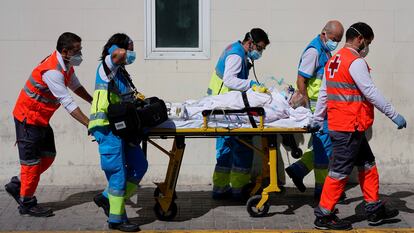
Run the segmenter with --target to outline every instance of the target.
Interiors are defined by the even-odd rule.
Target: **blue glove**
[[[392,120],[398,127],[398,129],[406,128],[407,123],[406,122],[406,121],[402,115],[398,114],[397,117],[396,117],[393,119]]]
[[[310,122],[310,123],[307,128],[309,132],[314,133],[319,131],[323,129],[323,121],[319,121],[312,119]]]
[[[251,80],[250,83],[250,88],[254,86],[255,85],[260,86],[261,84],[253,80]]]

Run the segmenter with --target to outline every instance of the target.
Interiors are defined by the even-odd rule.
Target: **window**
[[[146,37],[145,41],[146,59],[208,59],[210,56],[210,0],[146,0],[145,14],[146,26]]]

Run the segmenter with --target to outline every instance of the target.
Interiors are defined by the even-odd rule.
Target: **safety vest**
[[[361,56],[353,54],[349,48],[342,48],[338,53],[329,60],[325,68],[326,75],[327,97],[328,129],[334,131],[342,131],[346,132],[365,131],[373,124],[374,116],[374,112],[373,105],[367,101],[361,92],[357,87],[349,71],[350,66],[354,60]]]
[[[248,75],[249,71],[247,65],[247,56],[245,51],[240,41],[238,41],[232,44],[231,44],[224,50],[219,59],[215,68],[215,72],[213,72],[207,92],[207,95],[216,95],[225,93],[231,90],[223,84],[223,77],[225,69],[225,63],[226,59],[229,55],[236,54],[242,58],[242,67],[240,73],[236,76],[241,79],[248,79]]]
[[[110,99],[111,103],[119,103],[121,100],[121,94],[130,91],[130,88],[126,80],[118,70],[116,67],[112,72],[109,79],[113,79],[115,85],[109,85],[109,82],[104,81],[100,75],[99,71],[102,65],[102,62],[97,69],[95,86],[95,90],[93,94],[93,100],[91,106],[89,121],[88,129],[92,131],[98,127],[104,127],[110,125],[107,116],[107,110],[109,105],[108,98],[108,94],[110,95]],[[108,90],[108,84],[110,89]]]
[[[329,49],[328,49],[320,38],[320,35],[317,35],[309,44],[305,49],[302,54],[302,55],[310,48],[315,48],[318,53],[318,62],[317,66],[314,71],[314,73],[310,76],[306,74],[299,71],[298,74],[308,79],[307,84],[307,92],[310,102],[312,112],[316,106],[316,104],[324,72],[324,68],[326,63],[331,56]],[[299,63],[299,68],[302,62],[302,58]]]
[[[67,73],[60,64],[57,57],[57,51],[56,51],[46,58],[32,71],[31,75],[26,82],[18,97],[13,113],[14,117],[21,122],[25,121],[28,124],[40,126],[47,126],[54,112],[59,108],[60,104],[56,97],[51,92],[46,83],[42,79],[42,75],[49,70],[56,70],[62,73],[66,87],[70,82],[71,77],[75,71],[72,66]]]

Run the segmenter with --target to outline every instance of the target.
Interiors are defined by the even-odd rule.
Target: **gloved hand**
[[[406,121],[402,115],[398,114],[397,117],[396,117],[393,119],[392,120],[398,127],[397,129],[407,128],[406,127],[407,124]]]
[[[318,121],[314,119],[311,119],[310,123],[307,127],[308,131],[312,133],[318,132],[319,131],[323,129],[323,121]]]
[[[251,88],[256,85],[257,86],[261,86],[261,84],[253,80],[251,80],[250,83],[250,88]]]
[[[264,86],[253,85],[252,90],[256,92],[262,93],[266,93],[268,92],[268,88],[267,88]]]

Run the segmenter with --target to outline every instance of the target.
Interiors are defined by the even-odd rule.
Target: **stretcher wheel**
[[[160,189],[159,188],[158,186],[154,191],[154,194],[153,195],[155,198],[160,197],[161,193]],[[176,200],[177,198],[176,191],[174,191],[173,196],[173,200]]]
[[[292,149],[291,156],[296,159],[298,159],[302,157],[303,153],[301,149],[299,148],[294,148],[296,149]]]
[[[256,206],[260,201],[262,197],[261,195],[256,195],[249,198],[249,200],[247,202],[247,211],[251,217],[261,217],[265,216],[268,212],[270,207],[270,205],[269,201],[266,201],[263,206],[259,209],[256,208]]]
[[[175,202],[172,202],[167,212],[164,212],[162,209],[161,205],[157,202],[154,206],[154,211],[157,218],[158,219],[162,221],[168,221],[174,219],[177,213],[177,206]]]

